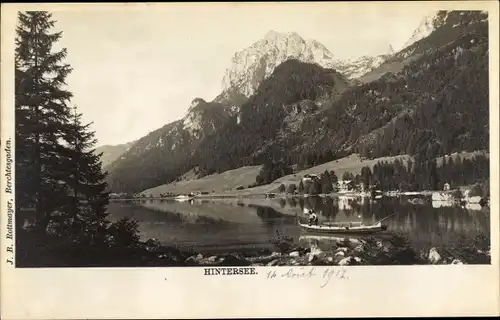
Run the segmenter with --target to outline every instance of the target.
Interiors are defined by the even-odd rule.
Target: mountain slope
[[[140,139],[116,161],[109,166],[108,182],[111,189],[120,192],[133,192],[170,181],[192,168],[190,157],[201,141],[221,128],[233,115],[235,109],[213,102],[207,102],[202,99],[198,98],[193,100],[188,112],[183,119],[170,123]]]
[[[302,126],[300,143],[286,146],[297,152],[325,152],[330,149],[359,152],[366,156],[375,157],[404,154],[419,154],[434,156],[464,150],[488,149],[489,142],[488,51],[488,26],[481,11],[466,15],[454,12],[441,15],[447,17],[446,22],[427,37],[416,42],[407,49],[423,53],[404,66],[400,73],[390,74],[361,86],[348,90],[323,113],[309,119]],[[453,33],[457,37],[452,39],[451,30],[458,24],[457,17],[463,17],[462,22],[466,31]],[[437,39],[446,43],[439,47]]]
[[[104,168],[116,160],[122,155],[132,146],[134,142],[130,142],[128,143],[117,145],[106,145],[96,148],[95,153],[98,154],[102,153],[101,158],[102,163],[102,167]]]
[[[417,53],[399,72],[387,74],[377,80],[355,87],[345,86],[341,94],[318,97],[301,96],[298,89],[286,81],[296,79],[297,72],[281,73],[278,67],[270,80],[276,75],[278,80],[271,85],[266,80],[242,108],[241,125],[230,123],[220,132],[203,143],[199,150],[205,154],[198,159],[206,159],[197,163],[208,173],[220,172],[240,166],[261,164],[266,161],[283,159],[290,164],[302,166],[311,166],[356,152],[370,158],[403,154],[419,154],[428,157],[434,157],[455,151],[488,149],[489,139],[488,106],[488,25],[482,12],[467,13],[439,13],[446,18],[445,22],[425,38],[419,40],[406,49]],[[282,93],[295,98],[287,101],[280,98]],[[306,75],[301,79],[310,79],[312,75]],[[464,28],[456,33],[456,28]],[[316,82],[312,86],[321,86]]]
[[[439,11],[434,14],[425,17],[410,39],[406,42],[404,47],[378,67],[359,78],[361,82],[365,83],[376,80],[388,73],[395,73],[399,72],[408,64],[425,54],[427,50],[440,47],[468,34],[472,34],[480,32],[487,27],[488,13],[481,11]]]
[[[232,121],[219,132],[205,140],[197,151],[196,156],[201,170],[205,173],[221,172],[241,166],[259,163],[270,157],[274,158],[282,156],[282,150],[274,148],[282,138],[286,138],[282,131],[292,130],[303,117],[318,111],[324,99],[331,99],[338,96],[350,86],[348,80],[336,71],[329,69],[325,69],[315,64],[304,63],[297,60],[288,60],[276,68],[270,77],[260,84],[257,91],[246,103],[241,106],[237,121]],[[276,149],[281,154],[273,154]]]

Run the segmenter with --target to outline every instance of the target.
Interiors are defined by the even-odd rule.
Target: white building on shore
[[[310,182],[315,181],[313,180],[318,180],[319,178],[319,176],[315,174],[307,174],[303,176],[302,181],[303,183]]]
[[[344,193],[349,192],[354,190],[354,184],[352,180],[340,180],[337,182],[337,186],[340,193]]]

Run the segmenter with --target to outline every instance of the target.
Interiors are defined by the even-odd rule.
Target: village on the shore
[[[110,199],[171,199],[177,201],[188,201],[195,198],[216,198],[249,197],[254,198],[259,197],[272,198],[295,197],[319,197],[362,198],[369,197],[373,199],[380,199],[383,197],[396,197],[405,196],[409,198],[411,203],[418,203],[422,201],[423,197],[429,197],[435,207],[457,204],[464,205],[477,205],[482,206],[489,203],[489,199],[481,195],[481,191],[479,185],[453,187],[447,182],[444,183],[441,190],[406,191],[398,190],[382,191],[375,186],[367,186],[362,182],[354,180],[339,180],[332,184],[331,192],[327,193],[321,193],[306,191],[304,190],[315,190],[312,186],[316,183],[320,184],[321,179],[321,175],[315,174],[305,174],[301,179],[299,187],[291,184],[286,187],[283,183],[275,190],[263,194],[250,192],[244,193],[210,193],[205,191],[191,192],[188,194],[178,194],[168,193],[157,196],[150,195],[148,196],[142,193],[131,195],[124,193],[114,193],[110,194]]]

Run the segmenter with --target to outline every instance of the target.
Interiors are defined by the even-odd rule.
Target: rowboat
[[[386,230],[386,226],[383,226],[381,222],[371,225],[365,225],[361,222],[351,222],[349,223],[332,223],[321,225],[312,225],[300,223],[299,224],[302,229],[306,231],[313,232],[321,233],[342,234],[369,234],[376,233],[381,231]]]
[[[298,222],[301,229],[307,232],[321,233],[338,234],[372,234],[387,230],[387,226],[382,224],[382,222],[395,214],[394,213],[370,225],[364,225],[362,221],[352,222],[331,222],[320,225],[311,224],[311,225]]]

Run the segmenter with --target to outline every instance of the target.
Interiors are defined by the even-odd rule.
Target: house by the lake
[[[313,180],[319,180],[319,176],[315,174],[307,174],[303,176],[302,181],[303,183],[315,181]]]
[[[450,185],[449,183],[445,183],[444,186],[443,190],[445,191],[449,191],[451,186]]]
[[[339,192],[349,192],[354,190],[354,182],[351,180],[339,180],[337,183],[337,185]]]
[[[431,196],[431,198],[433,202],[435,201],[439,202],[440,201],[448,202],[452,202],[456,200],[454,197],[454,195],[450,193],[438,192],[433,192]]]

